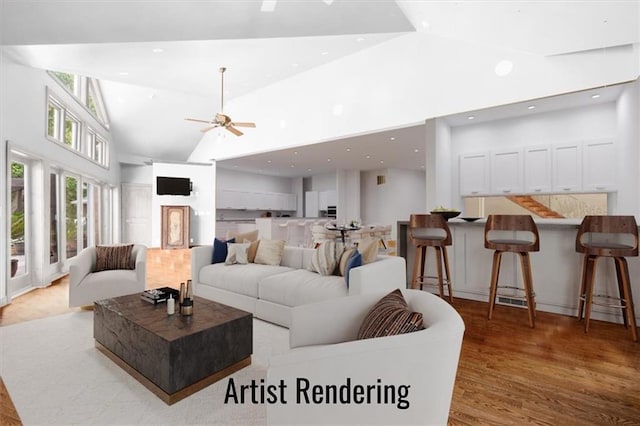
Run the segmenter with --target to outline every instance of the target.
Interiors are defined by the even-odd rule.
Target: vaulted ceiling
[[[606,69],[587,78],[578,75],[569,91],[601,81],[615,83],[637,76],[640,10],[637,1],[513,1],[363,1],[359,0],[195,1],[90,0],[85,2],[20,0],[0,0],[0,42],[5,55],[27,66],[79,74],[99,78],[111,121],[112,136],[121,161],[186,160],[196,150],[198,160],[228,158],[350,137],[353,146],[373,139],[363,133],[388,131],[390,127],[413,126],[439,112],[456,113],[474,107],[489,107],[502,100],[516,101],[564,87],[548,85],[533,93],[521,84],[506,85],[509,95],[495,100],[485,95],[486,105],[465,93],[455,93],[456,85],[464,87],[466,80],[493,75],[494,58],[519,58],[516,67],[553,65],[560,81],[584,64],[611,62],[633,67],[621,74]],[[237,121],[256,121],[259,126],[240,138],[229,137],[211,152],[197,146],[217,142],[211,131],[204,140],[198,124],[184,121],[185,117],[209,118],[220,109],[220,76],[217,69],[225,65],[225,106]],[[375,82],[392,88],[398,79],[409,79],[419,98],[409,112],[388,121],[376,117],[396,108],[391,98],[376,94],[372,84],[372,111],[349,112],[364,96],[362,88],[350,94],[348,90],[378,72]],[[448,88],[452,98],[423,96],[433,92],[416,71],[436,69],[452,76],[452,82],[442,77],[442,86]],[[394,159],[393,149],[381,143],[380,158]],[[353,125],[331,121],[343,110]],[[323,101],[329,110],[330,119],[319,118]],[[471,53],[486,52],[487,61],[477,61]],[[332,100],[319,99],[317,91],[332,94]],[[227,149],[226,145],[247,144],[244,150]],[[425,71],[424,79],[436,78]]]

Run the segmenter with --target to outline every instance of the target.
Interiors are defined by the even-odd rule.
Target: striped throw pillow
[[[370,310],[366,316],[359,330],[357,337],[358,340],[372,338],[396,335],[414,332],[424,329],[423,322],[423,317],[421,313],[413,312],[409,309],[400,289],[396,289],[378,301]]]
[[[133,244],[129,245],[107,246],[96,246],[96,268],[94,272],[97,272],[105,270],[109,270],[126,269],[131,270],[135,269],[135,262],[132,256]]]

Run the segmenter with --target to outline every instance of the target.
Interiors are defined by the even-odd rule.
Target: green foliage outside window
[[[53,72],[53,73],[60,81],[64,86],[68,88],[71,92],[75,94],[75,77],[73,74],[60,72]]]

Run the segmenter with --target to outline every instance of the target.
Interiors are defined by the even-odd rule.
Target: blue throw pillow
[[[216,238],[214,239],[212,259],[212,264],[219,263],[224,263],[226,259],[228,252],[228,248],[227,243],[235,243],[235,237],[227,241],[220,240]]]
[[[349,288],[349,277],[350,269],[357,267],[362,266],[363,262],[361,253],[356,250],[352,256],[351,256],[347,262],[344,275],[347,288]]]

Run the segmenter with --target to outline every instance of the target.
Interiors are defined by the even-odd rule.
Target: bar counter
[[[582,254],[575,252],[575,238],[581,219],[536,219],[540,240],[540,252],[531,252],[531,259],[534,289],[536,296],[537,310],[573,316],[577,316],[578,297],[582,268]],[[452,276],[454,297],[488,302],[493,251],[484,247],[484,229],[486,218],[473,222],[467,222],[460,219],[449,219],[448,224],[452,233],[453,245],[447,248],[449,255]],[[613,260],[602,258],[597,262],[596,293],[618,297],[618,290],[616,276]],[[415,254],[415,250],[409,239],[409,221],[397,221],[398,255],[406,258],[407,270],[407,286],[410,287]],[[522,288],[522,278],[517,256],[511,253],[504,253],[500,273],[499,285],[517,285]],[[640,258],[630,256],[628,259],[634,303],[636,307],[640,306]],[[621,310],[593,305],[592,319],[621,323],[622,319]],[[435,256],[430,248],[427,253],[427,275],[435,276]],[[637,318],[640,311],[636,309]]]

